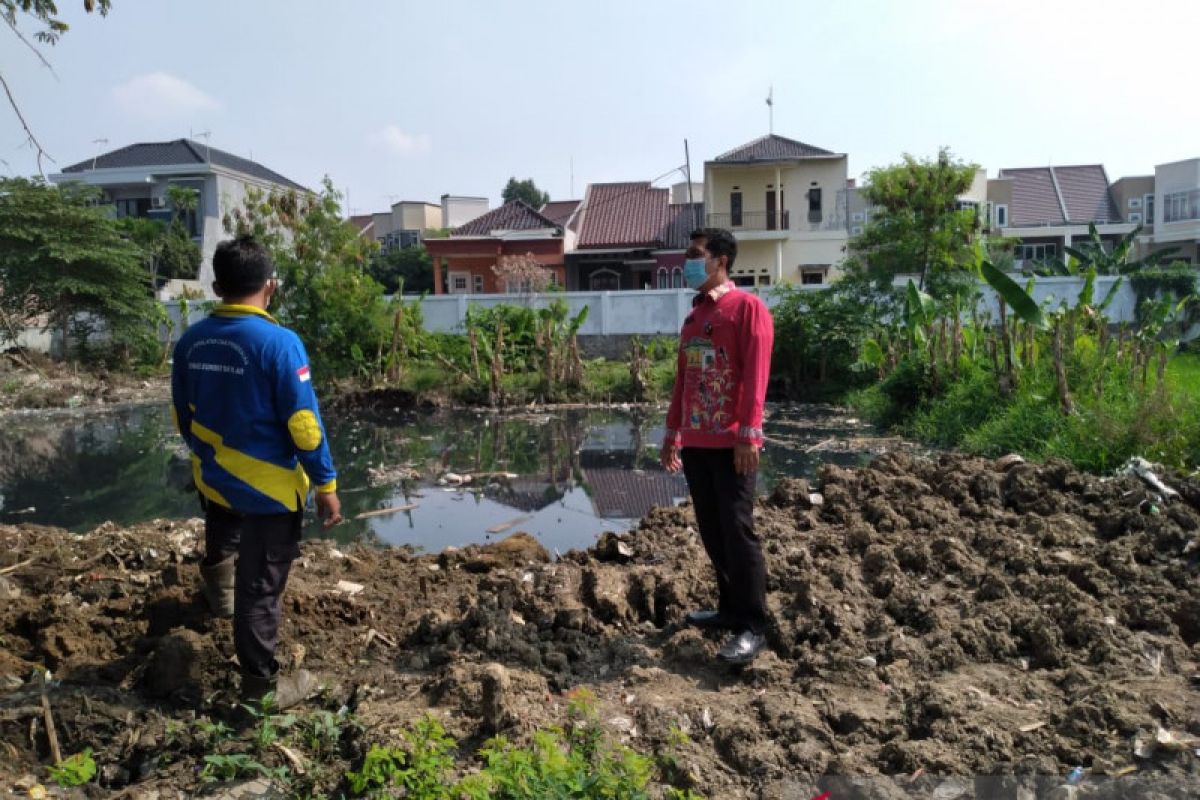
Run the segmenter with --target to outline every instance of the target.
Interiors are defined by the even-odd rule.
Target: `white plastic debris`
[[[364,585],[344,580],[339,580],[336,586],[337,591],[338,591],[349,596],[353,596],[361,592],[365,589]]]
[[[1151,463],[1140,457],[1134,457],[1129,460],[1123,468],[1117,474],[1136,476],[1156,491],[1166,501],[1172,501],[1179,497],[1178,492],[1165,484],[1154,472]]]

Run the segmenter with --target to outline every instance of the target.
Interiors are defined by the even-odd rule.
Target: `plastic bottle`
[[[1080,766],[1076,766],[1067,775],[1066,780],[1068,785],[1077,785],[1082,779],[1084,775],[1084,769]]]

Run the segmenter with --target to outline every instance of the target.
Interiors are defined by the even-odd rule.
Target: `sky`
[[[1200,1],[1146,0],[1136,4],[1093,0],[778,0],[553,0],[444,0],[440,2],[273,0],[115,0],[108,18],[84,14],[82,0],[58,0],[70,30],[55,47],[42,47],[53,74],[9,31],[0,29],[0,70],[43,146],[61,168],[126,144],[188,137],[251,158],[309,187],[330,176],[354,213],[383,212],[394,200],[437,200],[444,194],[488,196],[495,205],[508,177],[532,178],[555,199],[580,198],[588,182],[658,179],[658,187],[680,180],[687,138],[695,180],[702,180],[704,161],[769,132],[767,93],[773,87],[775,133],[848,155],[851,178],[900,159],[904,153],[930,157],[942,146],[995,174],[1000,167],[1103,163],[1110,177],[1152,173],[1155,164],[1200,156],[1197,49]],[[15,114],[0,101],[0,174],[34,175],[38,167]],[[24,18],[20,30],[31,35],[37,27]]]

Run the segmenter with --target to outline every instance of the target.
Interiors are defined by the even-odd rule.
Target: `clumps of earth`
[[[769,568],[770,651],[743,670],[721,666],[713,659],[721,637],[684,626],[686,611],[713,603],[711,574],[687,507],[655,510],[635,529],[555,560],[529,535],[437,554],[306,541],[287,590],[279,656],[286,669],[308,668],[328,682],[314,706],[351,710],[358,724],[336,752],[324,754],[334,775],[357,766],[370,744],[394,742],[397,731],[427,712],[435,714],[466,750],[498,731],[518,740],[540,726],[562,724],[568,693],[582,685],[595,694],[599,716],[614,738],[650,755],[674,746],[688,786],[711,798],[914,797],[1195,797],[1200,789],[1200,480],[1159,473],[1181,496],[1166,501],[1137,477],[1098,478],[1054,462],[1042,465],[947,455],[931,460],[889,453],[863,469],[825,468],[816,484],[785,480],[754,511]],[[201,791],[197,767],[206,750],[192,720],[219,716],[235,689],[229,623],[208,618],[196,592],[202,523],[192,520],[100,529],[84,536],[33,526],[0,527],[0,775],[43,774],[49,754],[36,667],[51,670],[50,700],[63,753],[92,748],[100,772],[86,794],[171,797]]]

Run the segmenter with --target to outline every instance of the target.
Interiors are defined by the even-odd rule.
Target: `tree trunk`
[[[1159,349],[1156,375],[1157,379],[1157,384],[1156,389],[1160,394],[1165,393],[1165,373],[1168,361],[1168,348],[1165,344],[1161,344]]]
[[[503,358],[504,324],[500,322],[497,327],[497,333],[491,366],[491,381],[489,397],[490,405],[496,407],[501,405],[503,400],[503,393],[502,380],[504,371]]]
[[[1064,415],[1070,415],[1073,411],[1073,404],[1070,396],[1063,355],[1063,336],[1061,320],[1055,320],[1053,332],[1053,357],[1057,388],[1061,410]]]
[[[1007,316],[1006,305],[1002,300],[999,305],[1000,311],[1000,322],[1004,359],[1004,371],[1007,381],[1007,389],[1006,394],[1010,392],[1015,388],[1016,382],[1012,353],[1013,344],[1009,327],[1007,323]]]
[[[389,376],[391,382],[398,383],[402,375],[402,371],[399,354],[402,338],[401,334],[403,319],[403,305],[398,303],[395,315],[390,353]]]
[[[962,330],[961,317],[956,313],[953,326],[952,359],[951,365],[953,380],[956,382],[959,378],[960,363],[962,350]]]

